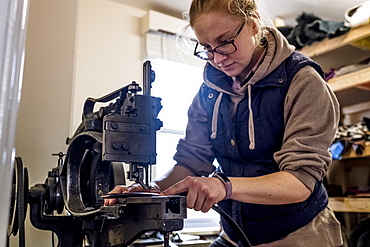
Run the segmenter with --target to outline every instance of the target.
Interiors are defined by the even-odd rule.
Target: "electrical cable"
[[[244,247],[250,247],[252,246],[249,241],[247,237],[237,223],[232,219],[230,215],[229,215],[222,209],[217,205],[213,205],[212,208],[214,210],[218,213],[219,213],[222,218],[226,221],[235,232],[241,242],[243,246]]]

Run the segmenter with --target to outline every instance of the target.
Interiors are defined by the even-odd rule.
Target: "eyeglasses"
[[[236,34],[232,39],[226,42],[225,42],[211,50],[205,50],[197,51],[199,44],[199,42],[197,42],[195,47],[194,54],[196,56],[201,59],[206,60],[210,60],[214,59],[214,54],[215,52],[222,55],[226,55],[234,53],[237,49],[237,48],[234,43],[236,39],[241,32],[243,28],[245,25],[245,20],[241,25]]]

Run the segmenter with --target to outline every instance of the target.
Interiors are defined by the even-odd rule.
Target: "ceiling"
[[[270,18],[273,19],[277,17],[285,19],[287,24],[295,25],[295,18],[303,12],[314,14],[324,20],[337,21],[344,21],[344,13],[349,8],[357,5],[366,1],[367,0],[262,0],[268,13],[270,14]],[[182,17],[182,13],[188,11],[191,1],[192,0],[114,0],[116,1],[131,6],[147,10],[151,9],[180,18]]]

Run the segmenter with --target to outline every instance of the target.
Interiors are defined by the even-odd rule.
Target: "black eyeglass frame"
[[[243,29],[245,25],[246,21],[242,21],[244,22],[242,23],[234,37],[232,38],[228,41],[218,46],[211,50],[207,50],[197,51],[197,50],[199,43],[200,42],[197,42],[195,47],[193,55],[203,60],[210,60],[214,59],[214,52],[215,52],[221,55],[228,55],[233,53],[237,51],[237,48],[234,42],[239,35]],[[219,51],[216,50],[223,46],[228,45],[228,44],[232,44],[234,47],[234,51],[226,53]],[[207,54],[207,56],[202,56],[199,54]],[[208,54],[212,54],[212,57],[208,56]]]

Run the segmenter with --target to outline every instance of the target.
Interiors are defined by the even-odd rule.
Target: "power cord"
[[[222,218],[223,216],[223,219],[227,221],[227,222],[237,235],[239,239],[242,243],[243,247],[250,247],[252,246],[244,233],[237,223],[222,209],[217,205],[213,205],[212,208],[214,210],[218,213],[219,213]]]

